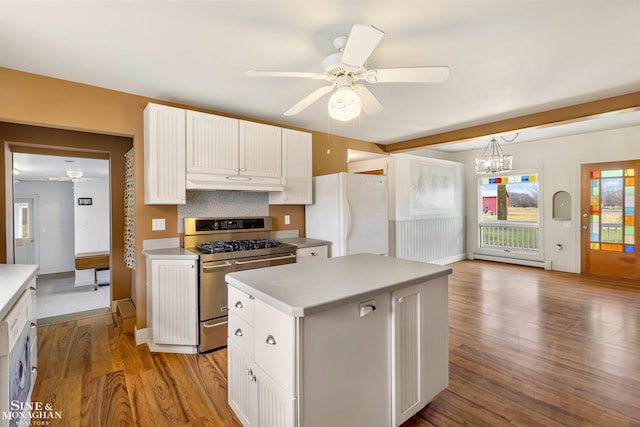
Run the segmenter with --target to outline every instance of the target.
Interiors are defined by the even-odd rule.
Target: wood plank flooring
[[[449,313],[450,383],[428,406],[402,426],[617,426],[640,427],[640,283],[610,281],[578,275],[481,261],[462,261],[452,264],[454,274],[450,277]],[[108,314],[89,318],[38,327],[38,376],[32,401],[48,403],[61,414],[60,419],[50,419],[50,426],[240,426],[226,402],[226,350],[203,355],[151,354],[145,345],[136,346],[132,336],[122,333]]]

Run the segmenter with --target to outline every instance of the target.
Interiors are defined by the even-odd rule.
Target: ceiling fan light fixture
[[[328,104],[328,111],[331,118],[341,121],[349,121],[359,116],[362,108],[360,98],[351,87],[339,87],[336,91],[330,98]]]

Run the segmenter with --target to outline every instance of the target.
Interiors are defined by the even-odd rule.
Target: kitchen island
[[[229,287],[229,334],[228,347],[229,403],[244,425],[263,425],[267,418],[272,425],[294,426],[398,426],[428,404],[448,383],[447,304],[449,267],[369,254],[359,254],[304,263],[231,273],[226,276]]]

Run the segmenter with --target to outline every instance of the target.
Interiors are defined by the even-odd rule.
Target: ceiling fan
[[[84,177],[82,171],[78,170],[68,170],[66,176],[62,176],[50,177],[47,179],[50,181],[58,181],[65,182],[69,181],[73,182],[90,181],[97,180],[94,178]]]
[[[408,82],[415,83],[437,83],[445,81],[449,76],[449,66],[431,66],[400,68],[366,69],[365,63],[384,35],[382,31],[370,25],[355,24],[352,28],[349,35],[337,37],[334,41],[334,45],[338,51],[322,60],[322,73],[304,72],[271,71],[251,70],[246,72],[247,76],[309,78],[317,80],[325,80],[331,83],[316,90],[284,112],[287,117],[298,114],[325,95],[335,90],[328,103],[328,111],[332,118],[343,121],[351,120],[360,114],[361,109],[371,116],[378,113],[384,108],[369,89],[359,82],[378,83]]]

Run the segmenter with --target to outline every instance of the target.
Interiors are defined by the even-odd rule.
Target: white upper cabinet
[[[151,103],[144,109],[144,204],[186,204],[185,167],[185,110]]]
[[[275,204],[311,204],[311,134],[259,123],[241,120],[210,114],[149,103],[144,112],[145,204],[186,204],[186,189],[215,190],[240,190],[273,192],[269,200]],[[286,195],[276,195],[286,190]]]
[[[288,129],[282,129],[282,180],[284,187],[283,192],[269,192],[269,204],[312,204],[312,133],[304,132]]]
[[[272,178],[281,178],[282,174],[281,170],[282,160],[282,128],[268,125],[245,121],[239,121],[239,175]]]
[[[186,118],[187,122],[186,133],[187,148],[186,167],[187,173],[195,173],[231,175],[237,174],[239,169],[238,120],[220,116],[192,111],[186,111]]]
[[[187,111],[186,136],[186,189],[270,191],[282,191],[281,158],[282,146],[281,133],[282,129],[278,127],[245,121],[204,113]]]

